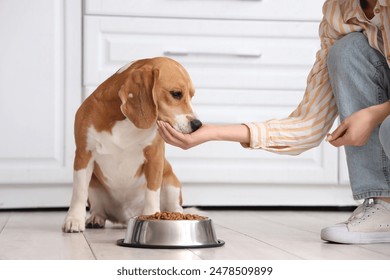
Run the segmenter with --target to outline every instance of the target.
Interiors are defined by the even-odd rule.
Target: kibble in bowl
[[[149,215],[144,215],[138,216],[138,220],[204,220],[209,218],[195,214],[188,214],[177,212],[156,212],[155,214]]]

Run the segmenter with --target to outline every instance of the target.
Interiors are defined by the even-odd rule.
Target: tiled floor
[[[105,229],[88,229],[83,233],[66,234],[61,232],[61,224],[66,213],[61,211],[53,212],[0,212],[0,259],[11,259],[15,260],[26,259],[130,259],[144,260],[149,259],[183,259],[187,260],[198,259],[218,260],[223,259],[267,259],[271,260],[310,259],[318,260],[327,259],[383,259],[390,260],[390,244],[352,245],[342,245],[326,243],[320,240],[319,235],[321,228],[345,220],[350,214],[346,212],[312,211],[277,211],[216,210],[205,213],[213,220],[218,238],[227,242],[223,247],[203,249],[177,249],[173,250],[161,249],[141,249],[116,246],[116,240],[124,237],[126,229],[109,223]]]

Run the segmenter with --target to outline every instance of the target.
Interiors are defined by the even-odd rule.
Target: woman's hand
[[[368,141],[373,131],[389,114],[390,102],[386,102],[379,105],[375,105],[361,110],[354,113],[348,117],[339,125],[335,131],[327,136],[327,141],[331,144],[336,147],[344,146],[361,146],[365,145]]]
[[[166,143],[179,147],[185,150],[211,140],[220,141],[227,141],[238,142],[244,144],[248,146],[250,142],[250,131],[245,125],[241,124],[222,125],[212,124],[214,125],[207,124],[203,124],[199,129],[192,133],[188,134],[184,134],[174,129],[169,123],[161,121],[157,121],[157,125],[159,133]]]
[[[212,139],[211,135],[213,131],[212,126],[203,124],[199,129],[192,133],[188,134],[184,134],[174,129],[169,123],[161,121],[157,121],[157,125],[159,133],[166,143],[179,147],[185,150],[193,147]]]

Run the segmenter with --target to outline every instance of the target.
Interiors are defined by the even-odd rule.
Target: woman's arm
[[[245,146],[249,146],[250,137],[249,130],[247,126],[238,124],[234,125],[217,125],[205,124],[195,132],[188,134],[184,134],[177,131],[173,128],[167,123],[162,121],[157,121],[158,130],[160,134],[164,141],[172,145],[179,147],[183,149],[188,149],[208,141],[230,141],[242,143]]]

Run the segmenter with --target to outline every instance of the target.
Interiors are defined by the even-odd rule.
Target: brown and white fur
[[[182,211],[181,185],[164,154],[164,142],[157,132],[156,121],[161,120],[168,122],[177,130],[189,134],[201,126],[201,122],[196,118],[191,105],[191,99],[194,94],[194,87],[186,70],[177,62],[169,58],[159,57],[155,58],[139,60],[124,66],[99,86],[82,104],[76,114],[75,123],[75,134],[76,150],[74,162],[74,177],[72,197],[69,210],[63,225],[63,232],[81,232],[87,227],[104,227],[106,220],[126,224],[129,218],[141,214],[152,214],[159,211]],[[87,201],[90,207],[90,217],[86,220],[86,207]]]

